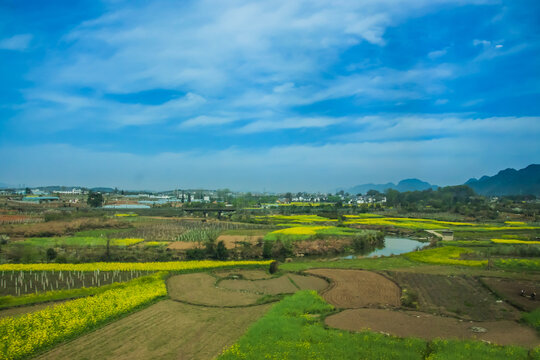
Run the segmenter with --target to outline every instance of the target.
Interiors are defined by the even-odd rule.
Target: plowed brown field
[[[409,312],[380,309],[350,309],[326,318],[326,324],[332,327],[352,331],[359,331],[367,329],[383,332],[402,337],[418,337],[430,340],[436,338],[476,339],[489,341],[501,345],[507,345],[511,344],[532,347],[540,344],[540,338],[532,328],[508,320],[502,321],[478,322],[466,321],[417,312]],[[486,332],[480,333],[472,331],[472,327],[485,328]]]
[[[327,269],[314,269],[306,272],[309,273],[322,276],[332,279],[334,285],[322,295],[329,303],[339,308],[355,308],[371,306],[400,306],[400,289],[395,283],[383,276],[369,271],[357,270]]]
[[[293,293],[299,290],[309,289],[314,290],[322,290],[328,287],[328,283],[323,279],[313,276],[306,276],[293,274],[289,274],[276,278],[261,280],[233,280],[227,279],[220,282],[219,287],[227,289],[253,293],[262,294],[267,294],[271,295],[287,293]]]
[[[237,275],[244,279],[253,280],[268,279],[273,277],[265,271],[261,270],[219,270],[214,272],[215,275],[221,278]]]
[[[389,276],[401,286],[414,292],[418,297],[418,310],[426,312],[459,317],[468,320],[484,321],[489,320],[518,320],[521,315],[513,306],[503,302],[497,302],[497,298],[477,280],[471,276],[459,275],[439,275],[405,272],[388,272]]]
[[[482,278],[482,280],[488,287],[508,301],[527,311],[532,311],[540,307],[540,282],[510,279]],[[529,297],[533,290],[537,294],[536,298],[533,300]],[[520,295],[521,290],[525,290],[526,297]]]
[[[175,276],[168,279],[167,283],[169,295],[172,299],[183,301],[194,304],[216,306],[242,306],[254,304],[262,296],[252,293],[243,293],[215,287],[216,278],[204,273],[195,273]]]

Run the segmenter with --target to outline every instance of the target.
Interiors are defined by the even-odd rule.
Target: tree
[[[55,259],[57,257],[57,253],[54,248],[48,248],[46,252],[47,261],[51,261]]]
[[[102,193],[90,191],[87,200],[87,204],[91,206],[92,207],[101,207],[104,201]]]
[[[216,259],[219,260],[226,260],[228,257],[228,252],[225,245],[223,241],[219,241],[216,248]]]
[[[25,194],[27,195],[31,195],[33,194],[31,189],[27,187],[25,189]]]

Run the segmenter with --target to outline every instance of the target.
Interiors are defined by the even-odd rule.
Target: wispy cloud
[[[3,50],[24,51],[28,48],[33,37],[31,34],[19,34],[11,37],[0,39],[0,49]]]

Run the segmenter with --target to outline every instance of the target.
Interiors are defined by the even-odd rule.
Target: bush
[[[216,248],[215,254],[215,258],[218,260],[226,260],[228,257],[228,252],[223,241],[219,241]]]
[[[263,242],[263,248],[262,255],[264,259],[268,259],[272,258],[273,241],[267,240]]]
[[[277,261],[273,261],[270,265],[269,270],[270,274],[273,274],[277,272],[278,270],[278,263]]]
[[[194,249],[188,249],[186,252],[186,258],[189,260],[200,260],[205,259],[206,255],[206,251],[204,249],[196,248]]]

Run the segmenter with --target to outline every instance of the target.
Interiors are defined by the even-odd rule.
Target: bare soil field
[[[388,276],[398,283],[401,287],[407,289],[417,295],[418,310],[431,313],[455,316],[469,320],[516,320],[520,318],[520,313],[515,308],[504,302],[497,302],[497,298],[478,281],[473,277],[461,275],[438,275],[404,272],[387,272]]]
[[[288,277],[302,290],[309,289],[311,290],[322,291],[328,288],[331,285],[327,281],[319,277],[313,276],[309,276],[294,274],[288,274]]]
[[[53,221],[28,224],[6,225],[0,225],[0,233],[5,234],[11,237],[37,237],[60,236],[74,233],[83,230],[107,228],[119,228],[126,227],[128,224],[119,221],[115,219],[109,219],[105,220],[100,218],[82,218],[69,221]]]
[[[212,273],[221,278],[225,278],[233,276],[237,276],[244,279],[251,280],[256,280],[269,279],[273,276],[265,271],[261,270],[219,270]]]
[[[212,359],[218,356],[224,348],[230,346],[246,331],[248,327],[267,311],[271,305],[263,305],[244,308],[209,308],[185,304],[168,300],[164,300],[145,309],[121,319],[93,332],[61,345],[38,357],[40,359],[80,360],[85,359],[123,359],[127,360],[148,359]]]
[[[316,290],[324,290],[329,284],[324,280],[314,276],[305,276],[293,274],[289,274],[276,278],[261,280],[241,280],[227,279],[220,281],[218,286],[222,288],[239,291],[261,294],[273,295],[287,293],[293,293],[299,290],[309,289]]]
[[[330,278],[333,282],[333,286],[327,291],[323,295],[326,301],[339,308],[355,308],[371,306],[400,306],[400,289],[394,282],[383,276],[370,271],[356,270],[328,269],[315,269],[305,272]]]
[[[196,242],[184,241],[172,241],[167,247],[168,249],[179,250],[187,250],[201,247],[203,246]]]
[[[402,337],[417,337],[430,340],[437,338],[472,339],[487,341],[501,345],[519,345],[527,347],[533,347],[540,344],[540,338],[534,329],[509,320],[482,322],[463,321],[458,319],[438,316],[419,312],[409,312],[380,309],[349,309],[328,317],[325,321],[328,326],[345,330],[354,331],[369,330],[387,333]]]
[[[255,304],[261,296],[253,293],[246,293],[215,287],[216,279],[210,275],[205,273],[188,274],[173,276],[168,279],[167,284],[169,296],[173,299],[183,301],[193,304],[215,306],[243,306]]]
[[[263,236],[259,236],[237,235],[220,235],[217,240],[219,243],[219,241],[223,241],[227,249],[233,249],[239,245],[236,243],[246,242],[251,244],[254,245],[263,240]]]
[[[504,299],[527,311],[532,311],[540,307],[540,282],[536,281],[516,280],[493,278],[481,278],[481,281],[493,291]],[[536,298],[533,300],[529,297],[533,290],[537,294]],[[526,297],[520,295],[521,290],[525,290]]]
[[[271,295],[296,292],[299,289],[291,282],[287,276],[282,276],[282,277],[264,280],[224,280],[219,283],[219,287],[222,288],[232,290],[241,291],[258,294],[271,294]]]

